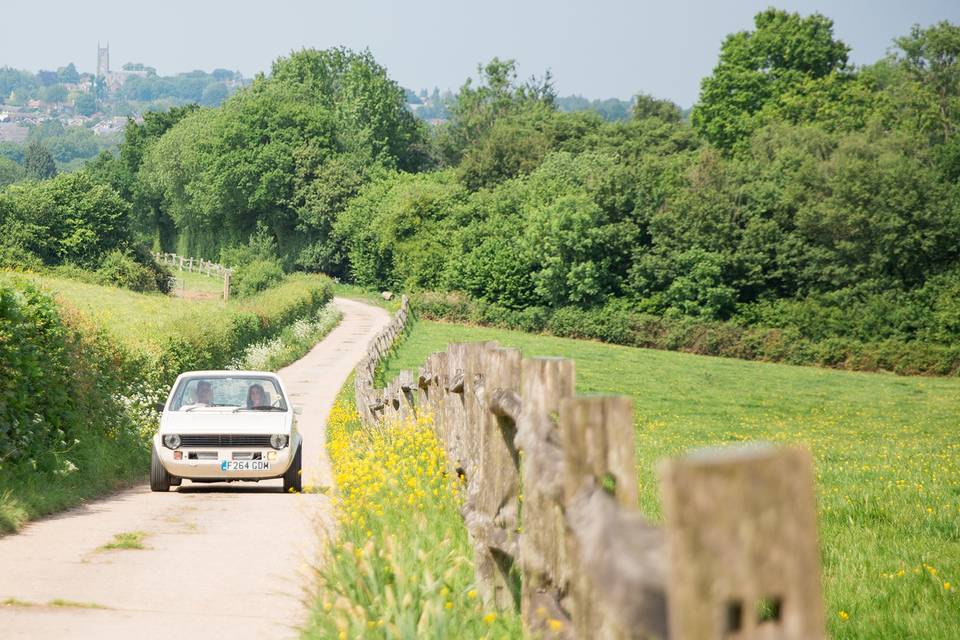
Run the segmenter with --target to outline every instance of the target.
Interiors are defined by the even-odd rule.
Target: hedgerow
[[[960,346],[890,338],[868,342],[846,337],[830,337],[817,340],[805,336],[795,327],[779,328],[747,325],[736,322],[707,321],[683,316],[669,317],[640,313],[620,300],[595,308],[564,307],[553,309],[538,307],[516,310],[473,299],[461,293],[422,292],[411,295],[412,306],[419,315],[426,318],[520,330],[572,338],[591,339],[616,344],[708,355],[865,371],[889,371],[905,375],[955,375],[960,373]]]

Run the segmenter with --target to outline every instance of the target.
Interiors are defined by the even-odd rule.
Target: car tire
[[[153,447],[152,452],[150,478],[150,485],[151,491],[158,492],[167,492],[171,485],[171,476],[161,463],[157,451]]]
[[[177,476],[170,475],[170,486],[174,487],[178,487],[181,486],[182,482],[182,478]]]
[[[284,492],[296,492],[298,493],[302,491],[302,475],[301,448],[299,445],[292,462],[283,476],[283,488]]]

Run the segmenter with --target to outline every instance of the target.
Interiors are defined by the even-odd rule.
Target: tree
[[[225,84],[221,82],[218,82],[207,85],[204,89],[200,101],[200,105],[211,107],[219,106],[227,97],[229,92]]]
[[[633,117],[636,119],[643,119],[653,117],[661,119],[667,122],[679,122],[681,119],[681,108],[671,101],[664,99],[658,99],[647,94],[637,94],[634,99],[632,110]]]
[[[42,95],[43,96],[43,100],[49,103],[60,103],[65,101],[68,95],[67,89],[61,84],[56,84],[45,88]]]
[[[58,68],[57,72],[58,78],[61,83],[66,83],[73,84],[78,83],[80,79],[80,75],[75,66],[72,62],[65,67]]]
[[[9,212],[0,228],[0,234],[9,244],[18,245],[40,257],[47,264],[73,263],[87,268],[96,266],[103,255],[113,249],[129,247],[130,241],[128,230],[129,206],[118,194],[107,187],[95,183],[81,171],[38,182],[31,182],[10,186],[0,197],[0,210],[5,203]]]
[[[517,83],[516,61],[494,58],[488,63],[477,68],[481,80],[475,85],[472,78],[467,79],[450,108],[451,121],[442,134],[440,143],[442,159],[449,164],[457,164],[469,147],[487,132],[499,118],[518,113],[526,108],[545,106],[549,109],[555,109],[555,95],[549,71],[540,79],[532,78],[526,83]]]
[[[74,107],[78,114],[89,117],[96,113],[97,109],[97,102],[95,96],[91,93],[82,93],[74,100]]]
[[[895,41],[901,52],[899,57],[910,76],[922,90],[914,95],[917,100],[927,102],[932,108],[924,110],[932,116],[924,120],[940,129],[939,141],[948,140],[955,133],[960,122],[960,27],[944,21],[926,29],[914,24],[909,36],[899,38]]]
[[[720,59],[712,74],[702,81],[700,98],[692,113],[691,120],[698,132],[718,147],[729,150],[746,139],[757,126],[754,117],[768,102],[774,102],[787,91],[808,79],[824,78],[847,69],[848,46],[833,38],[833,21],[817,13],[806,17],[771,8],[755,16],[755,32],[743,31],[728,36],[721,47]]]
[[[57,173],[56,165],[53,157],[44,145],[37,141],[33,141],[28,145],[24,154],[23,168],[26,175],[31,178],[39,180],[44,180],[54,177]]]
[[[20,166],[15,162],[5,157],[0,157],[0,190],[7,186],[20,180],[23,176],[23,172]]]

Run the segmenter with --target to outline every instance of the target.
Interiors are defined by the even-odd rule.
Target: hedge
[[[565,307],[556,309],[537,307],[515,310],[472,299],[461,293],[424,292],[411,295],[412,309],[423,318],[498,327],[579,339],[591,339],[615,344],[716,356],[863,371],[888,371],[904,375],[960,375],[960,344],[952,346],[894,339],[870,342],[838,337],[815,341],[801,336],[797,330],[750,326],[729,322],[706,322],[690,318],[669,318],[636,312],[620,301],[594,308]]]

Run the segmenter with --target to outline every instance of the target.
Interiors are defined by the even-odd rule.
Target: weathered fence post
[[[231,270],[228,269],[224,270],[223,289],[223,297],[224,301],[228,301],[230,297],[230,292]]]
[[[517,350],[489,347],[480,354],[479,368],[483,375],[473,383],[479,411],[479,423],[475,426],[476,438],[475,450],[477,459],[470,496],[469,510],[464,517],[474,543],[476,572],[479,586],[486,601],[501,609],[519,607],[519,591],[510,576],[516,551],[516,541],[519,513],[519,456],[514,443],[518,413],[503,409],[510,405],[494,402],[510,394],[517,400],[512,409],[518,408],[522,354]]]
[[[565,612],[569,578],[564,541],[564,522],[559,503],[563,492],[563,463],[557,420],[561,400],[573,395],[575,379],[574,361],[560,358],[526,358],[522,361],[521,394],[522,412],[517,426],[516,447],[522,452],[523,520],[519,544],[522,573],[521,613],[528,632],[537,633],[549,629],[551,620],[561,623],[561,635],[566,636],[569,622]]]
[[[571,570],[577,576],[570,584],[569,606],[575,637],[613,640],[666,636],[666,608],[663,578],[662,535],[644,520],[638,511],[638,483],[636,473],[633,406],[630,399],[622,396],[588,396],[564,399],[561,404],[560,426],[565,463],[564,473],[564,503],[567,528],[566,545]]]
[[[669,613],[671,637],[692,640],[722,638],[778,640],[819,640],[825,633],[817,542],[812,459],[806,449],[754,446],[700,452],[666,462],[661,468],[661,487],[669,552]]]

